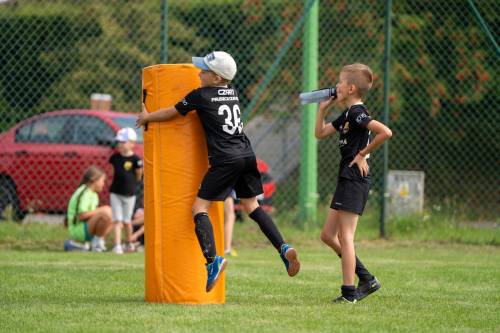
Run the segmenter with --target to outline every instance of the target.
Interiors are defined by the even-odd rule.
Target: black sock
[[[352,286],[342,285],[341,288],[341,292],[343,297],[350,301],[354,301],[354,300],[356,297],[356,290],[355,286],[351,285]]]
[[[360,281],[364,282],[372,280],[374,278],[372,274],[368,271],[357,256],[356,257],[356,263],[355,272],[358,277]]]
[[[269,215],[259,206],[254,211],[249,214],[249,217],[255,221],[256,221],[262,231],[275,248],[280,252],[281,246],[285,243],[281,235],[276,226]]]
[[[195,232],[197,236],[198,240],[204,256],[208,264],[213,262],[215,260],[216,252],[213,230],[209,217],[207,213],[202,212],[197,214],[194,216],[195,228]]]
[[[364,282],[372,280],[374,277],[365,267],[357,256],[356,257],[356,263],[355,272],[358,277],[360,281]],[[341,258],[341,254],[338,254],[339,258]]]

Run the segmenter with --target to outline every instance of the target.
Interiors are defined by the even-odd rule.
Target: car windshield
[[[137,129],[138,128],[135,128],[136,117],[113,117],[112,120],[121,128],[130,127],[135,129],[137,133],[137,143],[143,144],[143,132],[142,127]]]

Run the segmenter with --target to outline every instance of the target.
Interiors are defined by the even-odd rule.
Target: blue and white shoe
[[[216,256],[214,261],[211,263],[206,265],[207,271],[207,277],[206,292],[209,292],[215,285],[222,272],[223,272],[227,265],[227,261],[222,257],[220,256]]]
[[[71,240],[65,240],[64,243],[64,251],[78,251],[85,252],[89,250],[89,248],[86,243],[81,243]]]
[[[288,274],[291,277],[295,276],[299,271],[300,269],[300,263],[298,259],[298,255],[296,250],[288,245],[289,244],[282,244],[280,252],[280,256],[284,263]]]

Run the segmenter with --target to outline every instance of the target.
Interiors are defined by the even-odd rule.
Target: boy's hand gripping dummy
[[[201,181],[208,168],[207,153],[204,132],[196,112],[191,112],[184,117],[177,116],[166,122],[150,122],[144,132],[145,198],[145,300],[151,302],[186,303],[200,304],[205,303],[225,303],[224,275],[210,293],[205,293],[206,276],[205,261],[196,237],[191,208]],[[199,71],[192,65],[155,65],[143,69],[143,99],[147,108],[151,112],[174,105],[192,90],[200,86]],[[223,202],[214,202],[209,212],[212,223],[217,249],[224,249],[223,222]]]

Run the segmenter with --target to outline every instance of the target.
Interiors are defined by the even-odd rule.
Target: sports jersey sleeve
[[[200,102],[201,98],[199,89],[196,89],[192,91],[187,95],[179,102],[175,105],[176,110],[182,115],[184,116],[189,112],[196,109],[200,104]]]
[[[367,112],[365,107],[361,105],[357,105],[355,106],[354,106],[350,109],[348,117],[351,124],[355,124],[365,129],[367,125],[372,119]]]
[[[338,131],[340,131],[340,127],[342,124],[343,118],[345,117],[344,112],[340,115],[340,116],[331,122],[332,126]]]
[[[82,214],[80,213],[91,211],[97,208],[98,207],[99,201],[97,193],[87,189],[82,195],[80,202],[77,208],[77,215]]]
[[[135,155],[134,162],[134,169],[139,169],[143,168],[143,162],[139,157]]]

